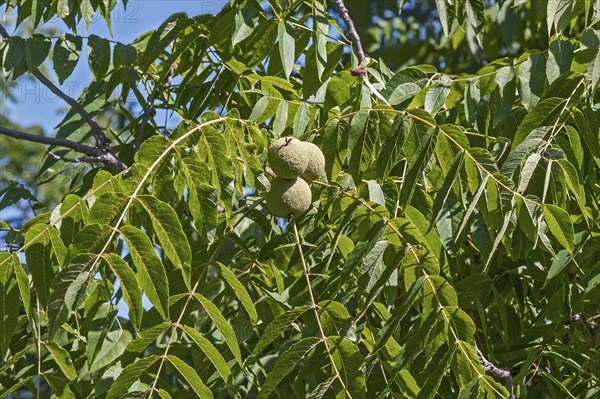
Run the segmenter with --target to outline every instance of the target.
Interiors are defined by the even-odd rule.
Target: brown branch
[[[506,369],[502,369],[498,367],[488,360],[485,357],[476,344],[474,345],[480,360],[480,363],[486,371],[499,378],[502,378],[506,380],[506,386],[509,392],[509,399],[515,399],[513,383],[512,377],[510,371]]]
[[[146,126],[151,118],[156,114],[155,109],[154,102],[158,93],[159,88],[162,87],[159,83],[156,83],[154,87],[147,100],[146,104],[143,109],[142,119],[139,126],[136,137],[134,145],[134,151],[137,152],[142,144],[143,136]],[[169,68],[161,78],[159,82],[163,82],[169,85],[173,76],[178,68],[178,64],[174,61]]]
[[[141,146],[146,125],[154,112],[154,100],[155,92],[153,91],[148,98],[147,103],[143,110],[143,116],[140,124],[137,133],[134,145],[134,151],[137,152]]]
[[[80,103],[63,92],[46,77],[42,72],[37,69],[31,71],[32,75],[53,93],[64,101],[80,115],[85,122],[89,125],[94,136],[98,147],[108,151],[110,150],[110,142],[105,135],[102,129]]]
[[[93,134],[96,140],[97,146],[102,149],[109,150],[110,144],[105,135],[101,127],[95,122],[90,114],[86,111],[82,105],[62,91],[53,83],[38,69],[35,69],[29,72],[54,94],[72,107],[83,119],[91,128]],[[3,26],[0,23],[0,35],[7,39],[11,37]]]
[[[359,64],[362,63],[365,58],[365,54],[362,45],[361,40],[357,32],[353,22],[349,14],[349,12],[344,3],[343,0],[333,0],[333,3],[341,18],[344,22],[346,26],[356,54],[357,54],[359,60]]]
[[[30,72],[38,81],[49,89],[49,90],[64,101],[80,115],[85,122],[89,125],[96,140],[96,148],[89,147],[69,140],[60,139],[56,139],[45,137],[44,139],[56,140],[51,143],[40,141],[40,136],[30,135],[26,133],[14,135],[8,132],[17,133],[22,133],[6,129],[1,133],[17,138],[21,138],[30,141],[34,141],[51,145],[57,145],[73,149],[96,158],[101,162],[121,172],[128,167],[111,152],[110,142],[102,129],[78,101],[72,98],[62,91],[53,83],[38,69],[35,69]],[[7,39],[11,37],[1,23],[0,26],[0,36]],[[93,154],[88,151],[93,151]]]
[[[51,158],[65,162],[74,163],[89,163],[102,162],[101,158],[95,157],[86,157],[70,158],[60,155],[57,154],[49,150],[48,154]]]
[[[92,147],[72,141],[67,139],[41,136],[18,131],[2,126],[0,126],[0,135],[5,135],[17,139],[44,144],[52,146],[57,146],[71,149],[89,156],[90,158],[83,158],[79,160],[82,162],[100,162],[105,164],[118,171],[123,171],[128,167],[110,152],[106,152],[100,148]]]

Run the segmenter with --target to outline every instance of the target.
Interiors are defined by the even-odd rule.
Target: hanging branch
[[[359,65],[365,58],[365,54],[362,45],[361,40],[357,32],[353,22],[349,14],[349,12],[344,3],[343,0],[333,0],[333,3],[341,18],[344,22],[346,26],[356,54],[357,54],[359,61]]]
[[[14,137],[46,144],[62,146],[67,147],[99,159],[104,163],[115,168],[118,172],[124,170],[128,167],[122,162],[111,152],[110,141],[106,136],[101,128],[92,117],[77,100],[72,98],[62,91],[53,83],[37,68],[29,72],[42,84],[48,88],[51,92],[64,101],[81,116],[84,121],[89,125],[96,142],[96,148],[90,147],[67,140],[57,139],[52,143],[46,142],[51,138],[32,135],[3,128],[1,133]],[[3,26],[0,23],[0,35],[7,40],[11,37]],[[79,149],[73,147],[78,144]],[[41,141],[42,138],[46,141]],[[91,150],[94,154],[90,153]]]
[[[100,148],[92,147],[66,139],[41,136],[18,131],[2,126],[0,126],[0,135],[4,135],[18,139],[33,142],[54,146],[65,147],[89,156],[91,158],[82,158],[78,159],[78,162],[101,162],[111,167],[117,171],[122,171],[127,169],[127,165],[122,162],[110,152],[106,152]],[[49,154],[56,159],[56,155],[51,153]]]
[[[475,348],[478,354],[481,364],[486,371],[499,378],[502,378],[506,380],[506,385],[509,392],[509,399],[515,399],[514,393],[513,382],[512,377],[509,370],[499,368],[489,361],[485,357],[476,344],[475,343]]]

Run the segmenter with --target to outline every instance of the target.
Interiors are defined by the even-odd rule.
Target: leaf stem
[[[321,338],[325,346],[327,354],[334,370],[335,376],[340,382],[348,398],[352,398],[351,394],[343,380],[334,360],[328,345],[325,333],[321,323],[317,305],[315,301],[309,275],[310,271],[304,257],[300,238],[295,219],[292,218],[291,222],[296,241],[296,244],[299,251],[301,262],[303,266],[305,279],[306,279],[308,291],[311,303],[311,307],[314,313]]]

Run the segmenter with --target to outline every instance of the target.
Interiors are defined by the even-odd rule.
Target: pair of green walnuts
[[[308,183],[320,177],[325,172],[325,161],[323,153],[314,143],[304,142],[292,137],[283,137],[272,142],[268,150],[268,160],[272,171],[276,175],[271,183],[271,189],[266,194],[266,204],[274,215],[289,218],[292,214],[295,218],[307,211],[312,203],[312,194]]]

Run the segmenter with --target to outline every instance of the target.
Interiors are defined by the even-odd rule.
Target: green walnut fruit
[[[312,194],[308,183],[301,178],[287,179],[283,179],[279,177],[275,177],[271,183],[271,190],[266,193],[266,204],[273,214],[280,217],[288,217],[292,214],[295,218],[307,211],[311,205],[312,201]]]
[[[290,137],[283,137],[272,142],[268,150],[268,160],[271,168],[278,177],[285,179],[293,179],[300,176],[305,170],[308,164],[308,157],[306,153],[306,148],[303,142],[297,139]]]
[[[324,174],[325,170],[325,159],[323,153],[318,146],[310,142],[303,142],[308,158],[308,163],[306,168],[301,177],[308,182],[310,182],[318,178]]]

